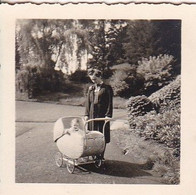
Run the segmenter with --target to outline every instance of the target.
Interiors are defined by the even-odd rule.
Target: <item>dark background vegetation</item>
[[[176,76],[180,74],[181,52],[181,21],[175,20],[167,20],[163,21],[155,20],[135,20],[133,21],[121,20],[31,20],[18,20],[16,27],[16,66],[18,89],[29,94],[29,97],[34,97],[46,91],[57,92],[65,92],[70,88],[69,84],[76,82],[83,84],[90,82],[85,70],[81,70],[80,60],[84,51],[91,55],[91,66],[98,66],[105,71],[105,78],[110,80],[116,96],[128,98],[132,96],[143,94],[148,96],[173,80]],[[76,52],[78,63],[78,69],[70,75],[66,75],[59,71],[54,70],[57,59],[52,59],[52,55],[58,55],[61,60],[61,66],[69,67],[69,62],[66,61],[62,53],[63,47],[65,45],[65,52],[72,54],[73,49],[71,35],[77,35],[77,43],[78,47]]]

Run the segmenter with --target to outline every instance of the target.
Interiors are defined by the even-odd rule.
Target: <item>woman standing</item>
[[[89,87],[87,95],[86,103],[85,108],[85,120],[96,118],[111,118],[113,113],[113,92],[111,86],[107,85],[103,82],[102,72],[100,70],[96,69],[91,69],[87,72],[90,78],[93,83],[93,85]],[[89,123],[89,130],[96,130],[103,133],[103,129],[104,121],[94,121]],[[108,122],[105,127],[104,135],[106,144],[110,142],[110,123]],[[100,158],[104,158],[104,151]]]

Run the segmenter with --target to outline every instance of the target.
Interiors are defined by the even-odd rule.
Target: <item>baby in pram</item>
[[[87,130],[87,126],[83,118],[75,117],[62,117],[57,120],[54,125],[54,131],[53,129],[54,135],[54,142],[56,142],[56,144],[61,154],[71,159],[79,159],[83,161],[88,160],[88,156],[95,156],[102,153],[104,149],[105,145],[104,135],[101,133],[97,131],[91,131]]]
[[[81,129],[80,128],[80,123],[79,119],[75,118],[71,121],[71,125],[70,123],[71,127],[68,129],[64,129],[63,135],[67,134],[70,135],[73,133],[77,133],[76,132],[82,135],[84,135],[84,131]]]

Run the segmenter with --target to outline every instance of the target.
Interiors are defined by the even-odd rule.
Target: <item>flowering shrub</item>
[[[144,58],[140,61],[138,63],[137,73],[141,74],[145,79],[144,90],[146,95],[149,95],[162,87],[168,84],[172,79],[172,74],[174,63],[175,61],[173,56],[165,54],[166,55],[160,55],[156,57],[154,55],[153,57],[151,56],[148,58]]]

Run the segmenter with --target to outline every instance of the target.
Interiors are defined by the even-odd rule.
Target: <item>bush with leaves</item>
[[[44,68],[40,68],[39,77],[40,75],[40,87],[41,91],[59,92],[65,90],[67,87],[67,81],[66,83],[67,78],[65,78],[65,76],[61,71],[57,71],[51,68],[46,68],[42,67]]]
[[[41,93],[45,91],[56,92],[64,90],[66,88],[66,84],[65,79],[63,73],[59,71],[55,71],[53,68],[49,69],[41,67],[35,66],[27,65],[23,67],[16,73],[16,89],[18,92],[27,93],[29,98],[31,98],[35,97]]]
[[[154,55],[153,57],[151,56],[148,58],[144,58],[140,61],[138,63],[137,72],[142,75],[145,79],[144,90],[144,94],[148,96],[149,95],[166,85],[169,84],[170,81],[173,80],[173,69],[175,61],[173,56],[165,54],[166,55],[160,55],[156,57]]]
[[[142,95],[143,96],[137,96],[129,98],[128,102],[127,100],[127,104],[128,116],[131,117],[142,116],[149,112],[154,110],[154,105],[152,103],[146,96]]]
[[[35,66],[25,66],[21,68],[22,69],[18,71],[16,75],[16,90],[23,93],[27,93],[29,98],[36,96],[39,91],[39,77],[38,68]]]
[[[128,93],[129,89],[129,84],[125,81],[128,76],[126,72],[122,71],[116,71],[112,77],[111,80],[111,82],[110,82],[114,92],[114,95],[117,96],[123,97],[124,96]]]
[[[86,70],[77,70],[69,76],[69,80],[72,81],[79,83],[87,83],[91,80],[89,78]]]
[[[178,156],[176,157],[180,156],[180,109],[175,109],[177,110],[173,110],[167,111],[161,114],[156,114],[156,112],[150,112],[146,114],[143,116],[133,117],[129,118],[129,122],[132,129],[135,132],[146,139],[152,139],[157,141],[157,142],[165,144],[165,145],[173,150],[173,155]]]
[[[141,94],[141,90],[143,87],[144,82],[144,78],[139,74],[136,73],[136,69],[137,68],[133,67],[128,70],[116,70],[110,79],[110,85],[112,86],[114,93],[115,96],[118,96],[128,98],[132,96],[138,95]]]
[[[154,106],[155,104],[158,111],[158,112],[162,113],[168,110],[175,109],[180,107],[181,97],[181,77],[179,74],[176,79],[166,86],[165,86],[156,92],[152,94],[149,96],[149,100],[153,102]]]
[[[170,148],[173,148],[175,156],[179,156],[180,150],[180,81],[180,74],[175,80],[168,85],[159,90],[147,98],[146,96],[138,96],[130,98],[126,105],[128,110],[130,127],[137,133],[141,136],[147,139],[152,139],[156,140],[160,143],[163,143]],[[151,109],[149,108],[153,108],[156,110]]]

